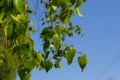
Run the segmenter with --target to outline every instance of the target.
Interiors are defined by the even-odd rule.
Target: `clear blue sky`
[[[82,28],[82,33],[85,35],[81,38],[80,36],[75,36],[71,39],[67,39],[66,42],[69,43],[73,43],[77,51],[81,51],[87,54],[88,59],[89,61],[87,66],[83,73],[81,71],[77,63],[76,59],[75,57],[74,62],[71,66],[67,66],[65,63],[67,62],[64,60],[62,62],[62,66],[61,70],[55,69],[54,68],[48,73],[44,72],[46,71],[40,72],[36,69],[32,71],[32,73],[31,80],[107,80],[110,78],[114,79],[115,80],[120,80],[120,68],[119,70],[120,64],[120,0],[89,0],[84,4],[85,10],[84,16],[83,18],[79,17],[76,14],[72,20],[75,24],[79,24]],[[35,41],[35,49],[37,50],[41,50],[41,43],[39,40],[39,34],[36,34],[32,36]],[[37,21],[34,17],[33,20],[37,25],[38,19]],[[33,1],[35,0],[31,0]]]

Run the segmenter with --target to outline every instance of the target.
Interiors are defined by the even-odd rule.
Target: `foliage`
[[[60,68],[60,62],[62,58],[66,58],[67,64],[69,65],[71,64],[76,53],[77,53],[72,44],[68,46],[64,42],[66,36],[71,37],[74,33],[80,34],[80,27],[77,25],[73,26],[72,22],[70,22],[71,17],[75,14],[75,12],[79,15],[77,16],[82,16],[78,7],[86,0],[41,0],[40,3],[44,5],[45,9],[44,15],[45,14],[41,20],[42,24],[42,26],[48,26],[44,28],[40,34],[40,38],[42,39],[43,43],[43,51],[45,52],[36,52],[34,49],[34,43],[31,37],[31,34],[33,30],[33,27],[29,27],[30,22],[28,14],[32,13],[31,12],[28,7],[27,1],[25,0],[1,0],[0,3],[0,78],[2,78],[2,80],[13,80],[15,79],[17,72],[21,80],[29,80],[30,74],[32,70],[36,67],[40,70],[45,69],[47,73],[53,66],[56,68]],[[87,63],[87,59],[85,55],[81,55],[83,56],[78,57],[78,62],[82,70],[82,72]]]

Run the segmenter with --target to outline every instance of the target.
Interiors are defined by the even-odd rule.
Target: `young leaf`
[[[53,37],[53,44],[56,50],[57,52],[59,47],[60,42],[60,38],[58,34],[55,34]]]
[[[75,55],[76,51],[75,49],[71,47],[68,51],[67,55],[66,53],[67,64],[70,65],[72,62]]]
[[[75,9],[78,15],[79,16],[83,17],[83,16],[80,11],[78,7],[76,8]]]
[[[52,4],[52,7],[55,11],[57,8],[57,6],[53,6]]]
[[[83,71],[86,66],[88,62],[88,60],[85,54],[81,55],[83,56],[78,57],[78,63],[82,71]]]
[[[19,16],[14,16],[12,13],[11,16],[13,19],[14,20],[18,22],[20,22],[19,18],[17,17]]]
[[[53,67],[53,63],[49,60],[45,60],[44,62],[45,66],[46,73],[47,72]]]

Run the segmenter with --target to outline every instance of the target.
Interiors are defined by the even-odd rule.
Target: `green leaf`
[[[12,13],[11,16],[13,19],[14,20],[18,22],[20,22],[19,17],[18,16],[14,16]]]
[[[34,60],[37,66],[38,65],[41,63],[42,59],[42,54],[41,53],[37,53],[36,55],[35,53],[35,59]]]
[[[42,61],[42,54],[41,53],[37,53],[36,55],[36,59],[40,62]]]
[[[67,63],[69,66],[71,64],[75,55],[76,51],[75,49],[71,47],[68,51],[66,55]]]
[[[54,32],[58,34],[59,35],[60,35],[62,31],[62,27],[61,26],[57,26],[54,28]]]
[[[72,3],[68,0],[58,0],[61,2],[59,2],[61,7],[65,9],[66,8],[69,6],[72,6]]]
[[[0,15],[0,23],[2,23],[2,20],[4,16],[4,12],[1,12]]]
[[[4,62],[1,58],[0,60],[0,66],[1,68],[4,64]]]
[[[76,8],[80,6],[82,4],[83,0],[76,0],[76,7],[75,5]]]
[[[20,46],[20,53],[27,57],[29,54],[29,46],[25,44],[24,44]]]
[[[60,61],[56,61],[54,65],[55,68],[59,68],[60,69],[61,68],[60,63]]]
[[[54,31],[52,31],[48,28],[47,27],[43,29],[40,35],[40,37],[44,39],[44,40],[48,39],[47,40],[51,39],[54,33],[52,32]]]
[[[44,62],[45,66],[46,73],[47,72],[53,67],[53,63],[49,60],[45,60]]]
[[[11,23],[9,26],[8,24],[7,36],[8,37],[10,37],[12,35],[13,29],[13,25]]]
[[[76,13],[77,11],[78,16],[83,17],[83,16],[80,11],[78,7],[76,9],[75,7]]]
[[[32,70],[36,65],[34,61],[33,60],[29,60],[24,63],[24,67],[29,70]]]
[[[19,13],[23,12],[24,10],[24,1],[22,0],[15,0],[13,1],[15,6]]]
[[[43,46],[44,52],[46,53],[50,45],[50,44],[49,40],[45,40]]]
[[[55,11],[57,8],[57,6],[53,6],[52,4],[52,7]]]
[[[82,54],[82,56],[78,57],[78,63],[82,71],[83,71],[86,66],[88,62],[88,60],[85,54]]]
[[[30,74],[30,70],[28,70],[22,65],[23,66],[19,66],[18,69],[18,74],[21,80],[29,80]]]
[[[53,39],[53,44],[56,50],[57,51],[58,51],[60,43],[60,36],[57,34],[55,34],[52,39]]]

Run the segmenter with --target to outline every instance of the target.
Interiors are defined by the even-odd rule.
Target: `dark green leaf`
[[[45,66],[46,73],[47,72],[53,67],[53,63],[49,60],[45,60],[44,62]]]
[[[54,35],[53,31],[52,31],[48,28],[44,28],[41,33],[40,36],[42,38],[45,40],[47,39],[48,41],[51,37],[52,39],[53,33]]]
[[[83,0],[76,0],[76,7],[75,5],[76,8],[80,6],[82,4]]]
[[[12,24],[8,26],[7,35],[9,38],[12,34],[13,30],[13,25]]]
[[[54,65],[56,67],[54,68],[59,68],[59,70],[61,66],[60,65],[60,61],[56,61]]]
[[[29,54],[29,45],[25,44],[24,44],[20,46],[20,53],[27,57]]]
[[[21,80],[29,80],[30,74],[30,70],[28,70],[23,66],[19,66],[18,70],[18,74]]]
[[[82,56],[78,57],[78,63],[82,71],[83,71],[86,66],[88,62],[88,60],[85,54],[82,54]]]
[[[24,63],[24,67],[29,70],[32,70],[36,65],[34,61],[33,60],[29,60]]]
[[[50,45],[50,44],[49,40],[45,40],[44,44],[43,45],[44,52],[46,53]]]

